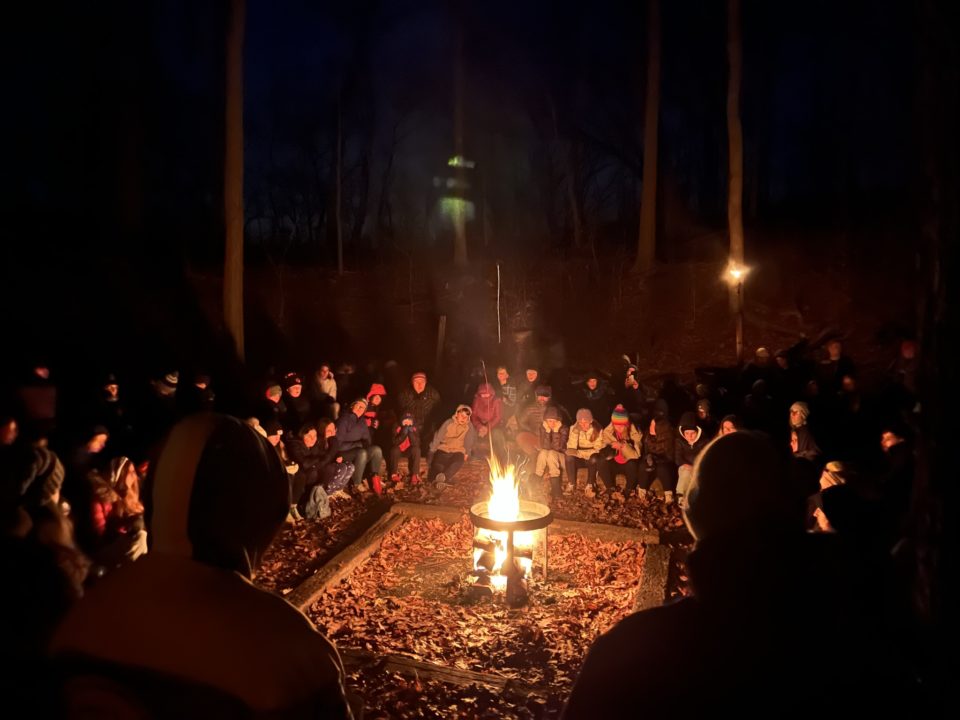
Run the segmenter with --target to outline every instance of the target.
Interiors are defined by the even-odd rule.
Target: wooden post
[[[445,341],[445,336],[447,316],[442,314],[439,318],[435,366],[435,370],[438,371],[441,369],[443,352]]]

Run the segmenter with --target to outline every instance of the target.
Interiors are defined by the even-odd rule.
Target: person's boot
[[[433,479],[434,486],[438,490],[443,490],[446,486],[446,477],[445,473],[441,472],[435,475]]]
[[[641,501],[645,501],[648,495],[648,491],[642,488],[638,487],[636,490],[637,498]]]
[[[418,474],[413,474],[410,479],[410,483],[412,486],[416,486],[420,485],[420,478]]]
[[[664,491],[664,501],[666,505],[671,505],[674,501],[674,493],[671,491]]]
[[[374,474],[371,479],[371,488],[375,494],[379,496],[383,494],[383,486],[382,481],[379,474]]]
[[[551,491],[552,497],[555,499],[562,497],[561,477],[559,476],[550,476]]]

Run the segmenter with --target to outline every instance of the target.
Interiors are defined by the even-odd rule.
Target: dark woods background
[[[214,371],[221,397],[237,397],[273,363],[314,365],[320,353],[430,363],[438,314],[452,314],[451,351],[481,354],[492,333],[488,310],[481,326],[456,320],[457,302],[476,313],[488,306],[497,260],[504,270],[505,332],[533,327],[583,362],[603,363],[593,352],[657,348],[645,362],[702,363],[703,348],[669,354],[671,331],[689,312],[676,303],[693,288],[691,335],[699,335],[697,291],[712,292],[727,252],[726,9],[724,2],[663,1],[656,270],[649,278],[628,273],[637,248],[647,36],[646,3],[599,0],[590,3],[508,2],[248,0],[244,75],[247,368],[236,363],[223,329],[219,274],[223,259],[224,51],[227,2],[112,2],[15,4],[7,11],[3,32],[2,193],[3,370],[10,375],[43,358],[63,379],[114,370],[134,375],[193,366]],[[925,556],[926,570],[939,579],[950,556],[942,519],[953,501],[952,460],[939,435],[948,427],[947,389],[956,387],[956,362],[947,351],[955,326],[957,211],[957,22],[953,3],[924,0],[745,2],[742,8],[743,65],[744,209],[748,261],[758,267],[747,294],[768,311],[768,330],[793,312],[805,323],[834,321],[835,291],[844,293],[847,329],[919,335],[924,353],[926,480],[934,490],[925,531],[938,548]],[[477,212],[468,229],[470,266],[453,271],[451,242],[438,215],[438,179],[453,151],[458,57],[461,64],[464,154],[477,161],[470,192]],[[336,276],[335,200],[339,179],[346,276]],[[924,601],[932,615],[950,604],[941,589],[928,582]],[[669,319],[663,328],[645,319],[660,313]],[[617,345],[635,324],[638,334]]]

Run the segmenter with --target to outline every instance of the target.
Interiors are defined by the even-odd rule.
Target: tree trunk
[[[243,278],[244,269],[243,140],[243,54],[245,15],[245,0],[230,0],[226,45],[226,89],[224,185],[225,241],[224,288],[224,318],[226,326],[234,341],[238,357],[242,360],[244,356]]]
[[[464,81],[463,58],[463,15],[462,6],[458,3],[457,10],[458,33],[457,38],[457,54],[455,65],[454,140],[455,154],[459,157],[464,157]],[[461,201],[457,204],[458,209],[453,218],[455,235],[454,240],[454,265],[460,268],[466,267],[468,263],[465,202]],[[466,183],[465,171],[461,163],[455,169],[459,187],[463,189]]]
[[[636,272],[645,273],[652,269],[655,260],[656,246],[656,215],[659,105],[660,87],[660,15],[659,0],[649,0],[648,11],[648,50],[643,151],[644,155],[638,245],[637,255],[634,266]]]
[[[739,264],[744,264],[744,239],[742,215],[742,203],[743,187],[742,130],[739,111],[742,70],[742,56],[740,22],[740,0],[728,0],[727,50],[729,67],[727,102],[728,148],[729,169],[728,176],[728,223],[731,260]]]
[[[343,172],[342,167],[343,161],[342,112],[340,91],[338,89],[337,102],[336,145],[335,192],[335,220],[337,251],[337,271],[339,275],[344,275],[343,238],[342,213],[342,178]]]

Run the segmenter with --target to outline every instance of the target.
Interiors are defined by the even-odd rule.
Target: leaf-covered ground
[[[536,579],[531,584],[531,602],[524,608],[512,611],[501,602],[471,602],[460,577],[449,572],[443,585],[433,572],[420,573],[420,568],[461,567],[470,556],[473,530],[467,518],[457,524],[414,518],[385,537],[380,550],[338,586],[320,598],[307,612],[317,625],[341,647],[383,654],[392,654],[466,670],[493,673],[548,690],[561,699],[569,692],[585,654],[594,638],[631,612],[640,579],[643,548],[639,543],[593,541],[578,535],[549,534],[550,573],[546,584]]]
[[[439,492],[425,486],[390,488],[381,499],[371,493],[356,498],[332,501],[332,516],[324,520],[300,522],[284,526],[264,560],[256,580],[261,587],[284,594],[289,592],[363,532],[391,502],[402,501],[466,508],[489,497],[488,468],[484,460],[470,460],[456,476],[455,481]],[[665,505],[658,499],[640,500],[636,498],[616,499],[610,493],[604,498],[587,498],[580,487],[553,504],[554,515],[559,518],[660,530],[663,542],[683,544],[688,541],[678,507]]]
[[[553,720],[559,717],[563,701],[558,698],[541,699],[535,696],[519,697],[504,694],[491,688],[476,685],[460,686],[439,681],[405,675],[373,667],[355,670],[348,673],[347,683],[350,691],[361,697],[364,707],[364,720],[435,720],[456,718],[466,720]]]

